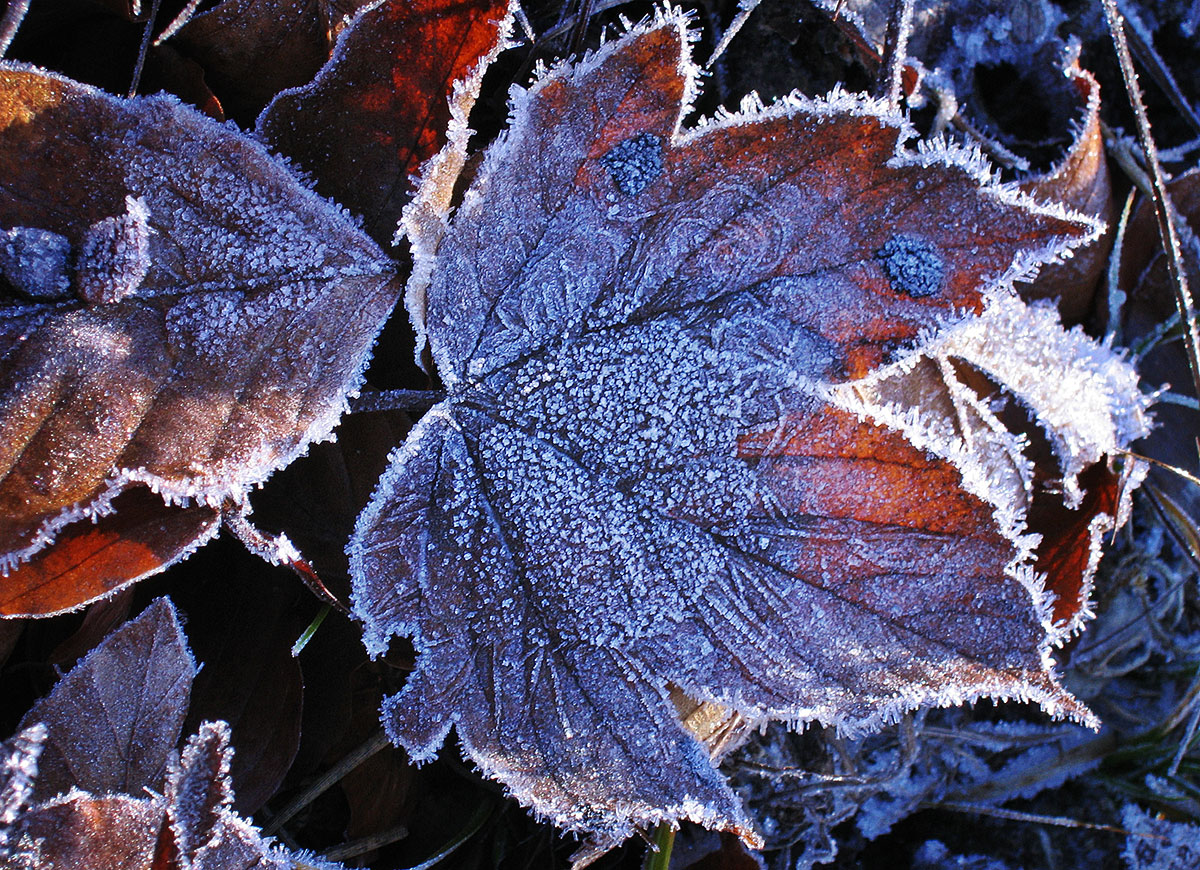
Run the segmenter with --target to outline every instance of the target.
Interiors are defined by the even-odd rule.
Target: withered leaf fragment
[[[76,607],[185,556],[218,529],[217,511],[331,432],[365,365],[370,346],[399,294],[391,261],[335,206],[301,186],[289,170],[254,141],[163,96],[122,100],[33,67],[0,65],[0,224],[4,281],[0,283],[0,573],[0,615],[49,614]],[[159,493],[161,521],[104,522],[128,490],[144,486]],[[60,536],[66,558],[54,558]]]
[[[276,848],[232,809],[230,727],[225,721],[203,722],[180,754],[176,750],[196,669],[171,602],[159,598],[138,617],[111,634],[27,714],[19,734],[0,746],[0,867],[10,870],[125,868],[132,870],[289,870],[302,866],[335,870],[337,866]]]
[[[0,856],[6,869],[27,870],[52,867],[58,870],[91,870],[120,867],[129,870],[294,870],[303,866],[315,870],[340,870],[340,866],[275,846],[229,808],[231,797],[228,776],[230,749],[228,726],[222,722],[204,723],[171,767],[161,791],[135,796],[120,794],[93,795],[77,789],[22,809],[10,825],[0,817]],[[14,738],[18,746],[31,735],[28,731]]]
[[[1079,468],[1143,431],[1143,404],[1131,368],[1082,335],[1064,333],[1049,312],[1028,309],[1013,297],[1012,283],[1097,234],[1097,224],[992,182],[979,156],[937,142],[906,151],[909,129],[880,103],[844,93],[755,105],[689,130],[680,123],[696,87],[683,14],[670,10],[573,66],[559,65],[513,96],[511,128],[488,152],[458,211],[447,224],[444,167],[462,156],[461,139],[434,161],[405,219],[417,262],[405,296],[450,395],[413,429],[359,520],[349,549],[357,610],[371,654],[384,652],[392,635],[411,635],[419,660],[406,686],[383,705],[386,731],[418,761],[432,757],[453,727],[470,757],[519,799],[562,826],[615,837],[658,822],[688,819],[755,839],[743,810],[698,742],[680,726],[668,696],[672,687],[755,720],[819,721],[861,733],[921,704],[949,705],[983,697],[1034,700],[1053,715],[1094,720],[1055,680],[1048,651],[1067,629],[1053,625],[1024,517],[1033,482],[1023,440],[1004,428],[990,402],[940,371],[960,357],[1003,382],[1041,425],[1067,427],[1053,436],[1064,491],[1076,493]],[[1051,383],[1066,372],[1086,412],[1077,430]]]

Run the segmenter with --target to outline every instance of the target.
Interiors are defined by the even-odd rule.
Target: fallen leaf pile
[[[0,867],[333,868],[293,846],[275,844],[246,817],[265,806],[268,821],[318,774],[382,737],[397,749],[345,768],[341,793],[306,811],[316,820],[331,805],[345,824],[327,840],[404,838],[414,804],[437,816],[439,799],[405,762],[434,760],[453,733],[469,762],[543,820],[590,839],[596,852],[666,822],[723,832],[709,836],[721,851],[763,845],[763,827],[717,767],[733,748],[773,721],[860,738],[922,709],[986,701],[1029,701],[1049,716],[1097,728],[1100,719],[1063,685],[1055,658],[1091,617],[1101,544],[1126,520],[1146,466],[1128,451],[1150,429],[1149,400],[1130,360],[1058,317],[1084,318],[1109,257],[1112,182],[1105,162],[1098,79],[1059,52],[1052,65],[1079,118],[1053,167],[1003,182],[979,150],[941,135],[923,137],[896,105],[838,87],[823,98],[796,94],[695,120],[702,79],[691,14],[671,6],[607,36],[599,49],[536,68],[531,84],[511,86],[507,122],[487,145],[469,127],[504,108],[486,75],[527,80],[532,55],[508,50],[529,20],[510,0],[380,0],[368,5],[224,0],[161,34],[147,56],[155,75],[197,108],[168,95],[122,97],[19,60],[0,62],[0,665],[19,645],[36,668],[13,737],[0,746]],[[358,624],[333,614],[311,642],[321,651],[288,652],[316,608],[279,590],[293,588],[219,556],[177,566],[256,506],[299,544]],[[413,357],[428,370],[411,411],[368,411],[344,418],[363,389],[367,400]],[[91,606],[58,635],[36,620]],[[1152,296],[1158,273],[1120,276]],[[119,3],[119,30],[145,16]],[[859,21],[856,38],[872,52],[874,29]],[[1053,21],[1029,37],[1054,48]]]

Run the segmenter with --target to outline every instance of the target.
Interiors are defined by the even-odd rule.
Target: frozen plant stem
[[[668,870],[676,831],[669,823],[664,821],[659,823],[655,831],[653,841],[647,854],[644,870]]]
[[[146,57],[149,49],[154,25],[160,8],[161,0],[152,0],[151,8],[147,18],[139,49],[138,56],[132,76],[130,88],[127,97],[133,97],[137,92]]]
[[[876,96],[887,100],[890,109],[897,112],[902,91],[904,65],[907,55],[907,43],[910,35],[913,12],[913,0],[892,0],[876,89]]]
[[[389,740],[381,728],[358,747],[345,756],[335,765],[287,804],[263,829],[265,834],[273,835],[296,814],[366,760],[389,745]]]
[[[1183,265],[1179,240],[1175,225],[1174,213],[1135,72],[1125,34],[1124,21],[1116,0],[1102,0],[1105,14],[1129,97],[1137,121],[1139,137],[1151,175],[1154,208],[1176,297],[1176,302],[1184,327],[1184,340],[1193,381],[1200,393],[1200,354],[1194,320],[1194,306]]]
[[[24,18],[29,8],[30,0],[10,0],[1,19],[0,17],[0,58],[4,57]]]
[[[350,400],[350,413],[365,413],[400,410],[405,411],[425,411],[445,398],[445,393],[438,391],[397,389],[398,390],[368,391]]]

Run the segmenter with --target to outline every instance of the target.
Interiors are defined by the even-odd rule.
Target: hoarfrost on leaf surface
[[[702,745],[681,727],[668,696],[672,686],[753,720],[820,721],[859,734],[922,704],[954,705],[982,697],[1034,700],[1051,714],[1091,721],[1089,712],[1057,684],[1051,669],[1050,595],[1032,567],[1038,537],[1025,527],[1025,441],[1002,426],[984,396],[921,386],[949,416],[974,414],[963,426],[931,421],[923,408],[844,393],[882,367],[924,365],[919,350],[1008,299],[1012,283],[1098,232],[1094,222],[1032,201],[985,178],[978,155],[938,145],[906,152],[907,126],[877,102],[839,92],[819,101],[796,97],[684,130],[680,120],[696,87],[683,14],[669,10],[576,64],[555,66],[513,97],[511,129],[490,148],[457,213],[405,219],[418,263],[406,292],[450,396],[425,416],[394,455],[349,544],[356,607],[370,652],[383,653],[392,635],[410,635],[420,656],[407,685],[383,705],[385,729],[418,761],[432,757],[453,727],[470,757],[522,801],[562,826],[615,838],[663,820],[731,829],[754,841],[749,821]],[[1111,353],[1018,306],[1013,314],[1032,342],[1076,343],[1127,373]],[[1142,401],[1132,377],[1111,377],[1113,412],[1142,422]],[[1129,430],[1110,423],[1109,432],[1077,442],[1122,446]],[[452,138],[446,150],[461,157],[465,140]]]
[[[303,187],[291,172],[255,141],[164,96],[123,100],[26,65],[2,64],[0,73],[0,163],[7,181],[0,205],[0,462],[0,613],[44,615],[70,609],[182,557],[217,531],[216,514],[194,508],[243,501],[247,491],[329,434],[344,409],[346,392],[357,387],[373,341],[399,295],[393,263],[340,209]],[[56,579],[86,559],[82,550],[51,567],[56,540],[68,548],[86,534],[105,540],[86,545],[89,557],[120,542],[109,582],[77,590]],[[157,527],[145,500],[121,497],[144,486],[159,494]]]

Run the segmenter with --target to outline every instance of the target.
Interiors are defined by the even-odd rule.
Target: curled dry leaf
[[[501,49],[511,24],[510,0],[389,0],[369,6],[341,33],[333,56],[312,83],[277,96],[258,120],[258,131],[273,147],[318,179],[317,189],[363,217],[366,230],[381,244],[390,243],[402,210],[410,195],[410,177],[442,147],[452,108],[464,115],[475,99],[484,69]]]
[[[906,150],[907,125],[871,99],[838,92],[818,101],[795,97],[686,129],[680,123],[696,87],[683,14],[669,11],[573,66],[560,64],[513,97],[511,129],[491,148],[451,222],[447,218],[448,167],[463,159],[460,137],[433,161],[405,219],[417,260],[406,297],[450,396],[415,427],[360,518],[348,551],[367,648],[378,656],[394,635],[410,635],[420,656],[406,687],[383,705],[386,731],[417,760],[429,759],[454,727],[467,754],[522,801],[560,825],[612,837],[661,821],[691,820],[755,840],[740,804],[676,714],[671,687],[749,720],[819,721],[861,733],[921,704],[950,705],[983,697],[1034,700],[1052,715],[1095,721],[1054,679],[1049,650],[1078,622],[1080,595],[1057,617],[1051,579],[1034,572],[1038,539],[1025,522],[1036,481],[1023,437],[1004,426],[1000,398],[968,387],[971,370],[995,379],[1027,416],[1050,430],[1060,487],[1079,506],[1081,473],[1146,428],[1134,372],[1109,351],[1013,298],[1012,283],[1099,233],[1096,223],[992,182],[979,155],[937,142]]]
[[[1021,188],[1038,201],[1058,202],[1106,224],[1111,223],[1114,213],[1111,184],[1100,123],[1100,86],[1093,75],[1080,67],[1076,58],[1063,72],[1078,92],[1083,111],[1082,122],[1075,125],[1072,144],[1061,162],[1048,172],[1022,181]],[[1057,300],[1060,313],[1067,321],[1080,321],[1091,311],[1096,287],[1107,262],[1112,243],[1112,233],[1108,231],[1078,252],[1070,261],[1047,266],[1021,295],[1026,299],[1049,298]]]
[[[370,347],[399,294],[392,263],[340,210],[305,188],[259,145],[164,96],[125,101],[28,66],[0,66],[0,163],[7,181],[0,202],[4,281],[0,283],[0,572],[0,613],[42,615],[74,608],[184,556],[218,530],[218,508],[244,499],[246,491],[331,432],[362,372]],[[141,486],[159,492],[160,500],[133,496],[129,518],[121,496]]]

